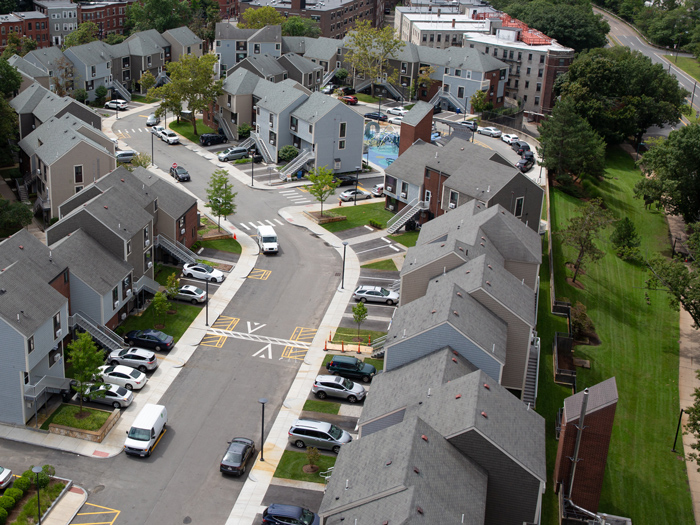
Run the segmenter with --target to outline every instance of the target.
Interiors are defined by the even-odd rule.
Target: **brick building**
[[[100,31],[99,35],[100,39],[104,38],[110,34],[124,34],[124,26],[127,19],[126,12],[128,7],[134,0],[130,1],[117,2],[86,2],[78,4],[78,17],[79,23],[91,21],[98,26]]]
[[[0,15],[0,54],[5,49],[8,43],[9,35],[13,34],[17,34],[21,37],[27,37],[36,41],[38,49],[50,46],[48,22],[48,17],[40,12],[16,12]]]

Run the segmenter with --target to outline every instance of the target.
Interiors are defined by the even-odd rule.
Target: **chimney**
[[[456,19],[453,18],[452,21],[452,27],[454,30],[456,23]]]
[[[438,8],[437,13],[437,17],[439,18],[441,13],[441,9]]]

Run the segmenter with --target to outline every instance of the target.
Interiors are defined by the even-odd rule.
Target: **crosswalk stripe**
[[[401,250],[395,246],[393,245],[388,246],[395,251],[400,252]]]
[[[312,202],[309,200],[303,200],[299,201],[295,201],[294,204],[302,204]]]
[[[276,221],[279,225],[283,225],[285,224],[281,221],[277,219],[274,219],[275,223]]]
[[[274,223],[273,222],[269,220],[265,220],[265,223],[266,221],[269,225],[274,226]]]
[[[247,230],[251,230],[250,229],[247,225],[244,224],[246,223],[240,223],[240,227],[241,226]]]
[[[295,193],[295,191],[297,190],[287,190],[283,191],[279,191],[280,195],[281,194]]]
[[[258,225],[252,222],[247,223],[249,224],[255,229],[257,229]]]

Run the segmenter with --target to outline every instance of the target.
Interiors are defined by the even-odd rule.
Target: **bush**
[[[28,491],[31,486],[31,480],[28,478],[23,476],[15,480],[12,487],[21,490],[24,494]]]
[[[317,448],[313,447],[308,447],[306,453],[308,465],[313,466],[317,465],[320,458],[320,454]]]
[[[592,321],[588,316],[586,307],[581,302],[577,301],[571,308],[571,329],[574,339],[579,339],[586,334],[593,331],[594,327]]]
[[[17,501],[22,498],[24,494],[22,490],[15,487],[13,487],[5,490],[4,495],[12,498],[16,501]]]
[[[46,464],[42,469],[42,473],[38,474],[38,488],[42,489],[49,485],[50,480],[49,476],[46,472],[48,467],[49,470],[54,468]],[[22,477],[28,479],[32,483],[37,484],[37,475],[32,472],[33,464],[29,469],[23,472]]]
[[[50,477],[54,477],[55,475],[55,468],[52,466],[47,464],[42,467],[42,472],[48,476]]]
[[[289,162],[298,156],[299,152],[297,148],[292,145],[287,145],[280,149],[278,156],[280,162],[284,162],[288,163]]]
[[[370,219],[369,221],[369,225],[379,229],[383,229],[383,224],[378,221],[374,219]]]
[[[9,512],[9,511],[13,509],[15,505],[15,499],[9,496],[5,495],[1,497],[0,498],[0,508],[4,509]]]
[[[237,127],[238,135],[239,139],[245,139],[249,137],[252,130],[252,126],[250,124],[246,123],[242,123]]]
[[[4,525],[5,524],[7,519],[8,513],[5,509],[0,508],[0,525]]]

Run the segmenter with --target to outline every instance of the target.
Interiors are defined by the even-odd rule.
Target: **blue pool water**
[[[369,146],[368,151],[370,162],[385,168],[395,161],[398,156],[399,147],[394,144],[386,144],[378,147]]]
[[[364,143],[370,162],[385,168],[395,161],[398,156],[399,146],[399,129],[391,125],[380,125],[375,122],[368,122],[365,129],[364,139]]]

